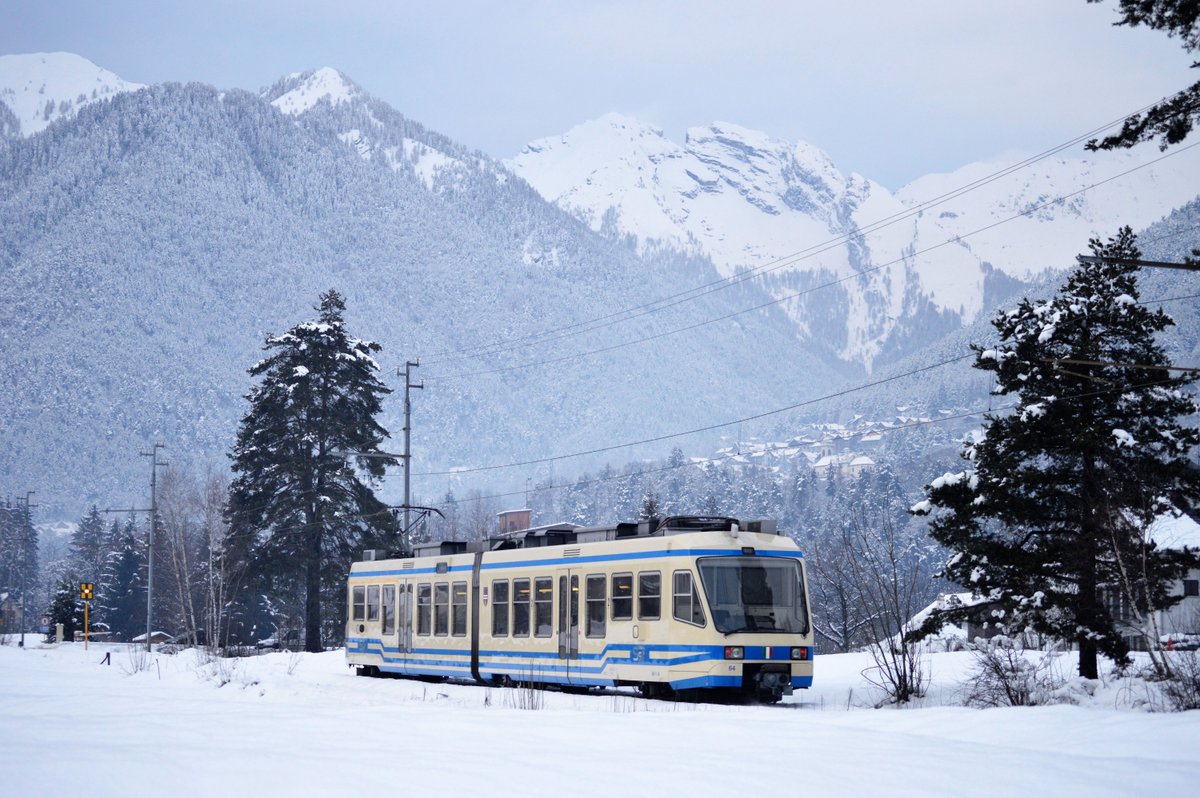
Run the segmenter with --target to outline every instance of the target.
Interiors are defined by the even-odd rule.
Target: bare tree
[[[813,621],[815,632],[834,646],[838,651],[845,653],[867,642],[866,634],[873,610],[861,602],[861,592],[855,588],[849,553],[844,541],[844,535],[840,534],[814,540],[809,558],[810,588],[814,606]]]
[[[927,553],[918,540],[904,537],[886,514],[882,513],[869,521],[861,515],[852,516],[842,525],[841,536],[850,588],[860,605],[867,609],[865,630],[875,665],[864,673],[864,677],[884,691],[892,702],[902,704],[924,695],[928,684],[928,675],[924,670],[924,657],[919,643],[908,638],[910,619],[927,604],[932,582]]]
[[[473,490],[468,495],[468,504],[466,512],[462,518],[459,528],[468,540],[483,540],[487,538],[495,531],[497,510],[493,499],[487,498],[478,490]]]
[[[162,473],[159,502],[164,543],[169,560],[169,576],[173,593],[170,597],[170,609],[182,631],[185,639],[196,642],[198,627],[194,590],[195,575],[193,569],[197,532],[194,520],[200,502],[192,473],[185,469],[170,469]]]

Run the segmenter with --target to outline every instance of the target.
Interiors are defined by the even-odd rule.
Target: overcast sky
[[[863,173],[893,189],[923,174],[1014,151],[1040,151],[1123,115],[1197,80],[1179,43],[1153,31],[1114,27],[1116,0],[1093,6],[1082,0],[880,0],[739,2],[591,2],[516,0],[477,2],[242,0],[199,3],[170,0],[0,0],[0,53],[71,51],[135,82],[201,81],[225,88],[259,89],[290,72],[331,65],[411,118],[498,158],[512,156],[529,140],[559,133],[608,111],[620,111],[661,127],[669,138],[681,142],[687,128],[720,119],[791,141],[806,140],[826,150],[842,170]]]

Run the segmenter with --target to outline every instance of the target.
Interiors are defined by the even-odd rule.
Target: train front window
[[[807,607],[805,603],[803,577],[799,561],[793,558],[772,558],[753,556],[702,558],[697,562],[711,612],[717,630],[726,634],[738,632],[779,632],[805,634],[809,631]]]

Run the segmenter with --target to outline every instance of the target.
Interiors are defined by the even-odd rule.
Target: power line
[[[741,456],[738,452],[706,459],[706,463],[687,462],[679,465],[668,465],[631,474],[620,474],[569,483],[563,483],[544,486],[535,486],[531,489],[533,493],[546,492],[627,479],[632,479],[648,474],[654,474],[731,459]],[[977,416],[986,416],[999,411],[1011,410],[1017,407],[1019,403],[1011,403],[994,408],[990,407],[932,419],[923,419],[905,424],[872,430],[883,434]],[[469,497],[441,503],[442,507],[448,504],[458,505],[478,501],[486,501],[524,495],[524,491],[513,491],[503,493],[481,496]],[[1118,386],[1113,389],[1105,389],[1077,395],[1071,398],[1079,399],[1109,393],[1113,390],[1126,391],[1132,389],[1151,387],[1169,382],[1167,379],[1133,386]],[[772,451],[795,448],[793,445],[782,444],[768,448]]]
[[[555,358],[475,371],[454,373],[433,378],[429,382],[439,382],[508,372],[545,365],[549,365],[596,354],[600,354],[684,332],[797,299],[807,295],[895,265],[1013,221],[1033,214],[1040,210],[1118,179],[1200,145],[1197,143],[1171,151],[1155,159],[1069,193],[1064,194],[1005,218],[923,249],[852,274],[741,310],[674,329],[592,350],[560,356]],[[685,299],[674,304],[690,301]]]
[[[434,365],[473,357],[509,351],[587,332],[680,304],[671,300],[689,301],[793,264],[799,260],[816,255],[904,220],[991,183],[1089,139],[1100,132],[1123,122],[1128,114],[1077,137],[964,185],[847,233],[772,260],[727,278],[714,281],[646,303],[617,311],[600,317],[514,338],[501,345],[453,350],[436,353],[425,363]],[[1139,113],[1157,105],[1153,102],[1133,113]],[[562,335],[556,335],[570,330],[576,331]],[[612,319],[607,324],[597,324]]]
[[[655,442],[739,424],[784,412],[870,388],[908,376],[937,368],[972,357],[973,353],[915,369],[877,381],[852,387],[844,390],[775,410],[760,414],[678,433],[674,433],[643,440],[585,451],[522,462],[466,469],[419,473],[414,476],[447,476],[557,461]],[[1200,295],[1188,295],[1145,300],[1136,304],[1145,305],[1196,298]],[[1160,240],[1179,233],[1173,233],[1152,240]]]
[[[974,356],[967,354],[868,383],[863,384],[780,408],[730,421],[722,422],[675,433],[671,433],[635,441],[612,445],[579,452],[505,464],[422,473],[415,476],[435,476],[456,475],[547,463],[668,440],[757,420],[853,393],[941,367]]]

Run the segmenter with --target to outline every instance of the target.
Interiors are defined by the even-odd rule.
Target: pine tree
[[[38,533],[32,521],[31,507],[19,500],[16,504],[6,502],[0,506],[0,590],[16,596],[24,596],[26,601],[31,600],[38,584]]]
[[[84,618],[83,603],[80,597],[79,583],[73,575],[69,575],[57,584],[50,606],[47,612],[52,630],[59,623],[63,624],[64,639],[70,641],[74,639],[75,632],[83,630]]]
[[[321,295],[318,320],[300,324],[283,334],[266,338],[267,357],[248,371],[263,380],[247,397],[251,407],[242,421],[232,456],[235,479],[231,484],[228,517],[232,529],[256,532],[255,564],[262,576],[276,576],[294,593],[302,588],[307,650],[322,650],[322,584],[329,586],[329,602],[345,601],[340,585],[354,550],[360,546],[394,546],[395,522],[358,473],[378,479],[395,459],[381,455],[378,448],[388,433],[376,420],[383,396],[391,392],[376,376],[379,368],[372,355],[382,349],[378,344],[348,336],[343,320],[344,300],[335,290]],[[353,451],[358,472],[348,464]]]
[[[143,550],[134,521],[131,517],[119,531],[115,521],[111,533],[110,548],[102,579],[102,592],[96,593],[100,618],[109,625],[110,630],[124,640],[128,641],[145,631],[146,592]]]
[[[1182,141],[1189,135],[1200,116],[1200,80],[1140,114],[1134,114],[1126,119],[1120,132],[1102,139],[1090,141],[1086,146],[1089,150],[1127,148],[1158,137],[1162,149]],[[1135,27],[1144,25],[1150,29],[1165,31],[1169,37],[1178,37],[1186,52],[1196,52],[1200,47],[1200,3],[1195,0],[1120,0],[1120,20],[1114,24]],[[1200,60],[1192,64],[1193,68],[1200,67]],[[1087,0],[1093,4],[1102,0]]]
[[[82,578],[95,584],[98,594],[107,556],[107,538],[104,520],[97,507],[93,505],[88,514],[80,520],[75,531],[71,536],[69,566],[70,570]]]
[[[998,395],[1015,395],[1018,404],[1008,416],[988,416],[983,435],[963,449],[969,468],[937,478],[927,488],[929,498],[912,509],[920,515],[939,508],[929,524],[932,536],[952,552],[944,574],[986,598],[1009,631],[1027,628],[1079,644],[1079,674],[1097,679],[1097,653],[1125,662],[1129,650],[1102,598],[1102,591],[1118,585],[1135,562],[1140,575],[1137,603],[1162,609],[1177,601],[1166,594],[1169,582],[1200,561],[1196,553],[1159,550],[1144,535],[1151,522],[1200,495],[1200,478],[1188,466],[1189,452],[1200,443],[1200,433],[1178,421],[1196,411],[1196,402],[1182,390],[1192,378],[1170,375],[1168,358],[1154,336],[1173,323],[1161,310],[1151,311],[1139,304],[1135,267],[1105,263],[1080,266],[1050,301],[1022,301],[1015,310],[999,313],[993,322],[1002,340],[996,348],[976,348],[975,368],[995,372]],[[1099,256],[1137,260],[1140,254],[1127,227],[1105,245],[1093,239],[1090,249]],[[971,610],[935,613],[922,631],[931,632]]]

